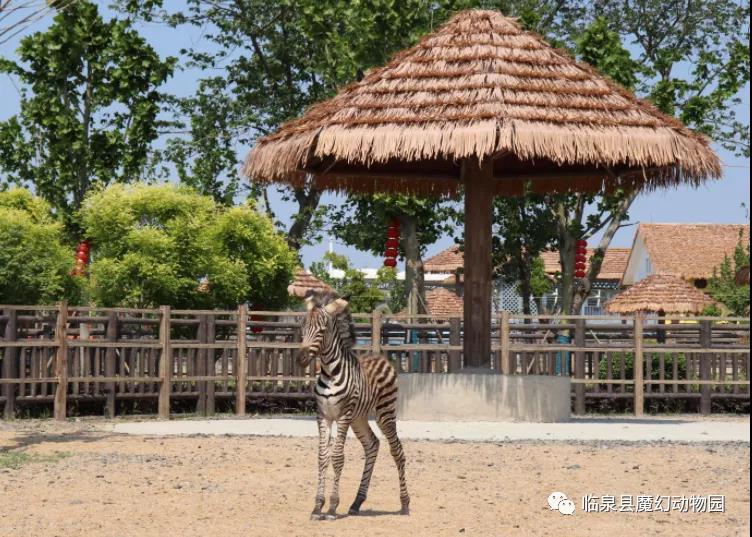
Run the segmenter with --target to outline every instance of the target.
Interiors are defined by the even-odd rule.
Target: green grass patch
[[[57,451],[50,455],[42,455],[17,451],[4,450],[0,450],[0,469],[17,469],[26,464],[33,463],[54,463],[71,455],[69,452]]]

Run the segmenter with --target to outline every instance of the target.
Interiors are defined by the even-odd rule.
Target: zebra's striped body
[[[327,517],[334,519],[339,502],[339,481],[344,462],[344,447],[347,431],[351,427],[363,446],[365,453],[365,465],[359,490],[349,512],[356,515],[366,497],[380,442],[369,426],[368,416],[373,415],[386,438],[398,469],[400,487],[401,513],[409,514],[409,502],[404,473],[405,457],[396,429],[397,373],[385,357],[376,355],[359,358],[353,354],[354,334],[346,300],[310,293],[307,298],[308,313],[304,321],[300,363],[305,366],[316,358],[320,358],[321,368],[314,390],[317,403],[317,419],[319,431],[319,481],[312,518],[321,518],[324,503],[325,477],[330,460],[334,468],[334,480]],[[332,422],[338,423],[335,443],[331,444]]]

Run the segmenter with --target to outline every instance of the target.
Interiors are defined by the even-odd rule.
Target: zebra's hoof
[[[351,507],[348,512],[348,515],[355,516],[359,515],[359,508],[357,508]]]
[[[410,512],[409,507],[406,506],[401,508],[400,515],[402,515],[409,516]]]
[[[324,515],[321,513],[312,513],[310,516],[310,520],[313,521],[320,521],[324,519]]]
[[[327,513],[324,517],[325,520],[335,520],[337,519],[337,515],[332,513]]]

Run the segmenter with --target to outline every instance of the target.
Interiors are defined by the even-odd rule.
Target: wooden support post
[[[491,255],[493,186],[493,163],[491,159],[468,158],[463,160],[461,173],[464,186],[465,204],[464,299],[463,303],[464,311],[464,362],[466,367],[489,367],[491,358],[491,318],[492,266]]]
[[[56,364],[56,374],[57,382],[54,400],[54,408],[53,412],[55,420],[65,420],[66,416],[67,402],[68,378],[68,363],[67,330],[67,319],[68,315],[67,302],[63,301],[59,303],[58,310],[55,334],[57,343]]]
[[[116,384],[113,382],[107,382],[105,386],[106,395],[105,412],[106,417],[111,418],[115,417],[116,405]],[[116,349],[112,347],[108,347],[105,352],[104,368],[106,377],[114,377],[116,372]],[[118,317],[116,312],[111,312],[108,317],[106,331],[106,340],[109,342],[116,342],[119,336],[118,331]]]
[[[158,403],[158,414],[161,419],[169,419],[170,415],[170,404],[172,361],[171,340],[171,315],[170,306],[160,306],[161,317],[160,326],[160,337],[161,355],[159,365],[160,387]]]
[[[204,381],[198,381],[196,384],[197,390],[196,409],[196,413],[202,415],[206,415],[206,389],[207,383]],[[197,376],[203,376],[207,375],[207,349],[198,349],[195,355],[195,367]],[[207,343],[207,316],[202,314],[197,316],[199,321],[196,338],[198,343],[203,344]]]
[[[458,318],[451,318],[449,321],[449,341],[450,345],[455,346],[461,345],[461,320]],[[461,370],[461,351],[455,350],[450,350],[448,358],[448,373],[455,373]]]
[[[382,351],[381,350],[381,337],[382,321],[381,312],[377,310],[374,310],[372,316],[372,330],[371,334],[372,346],[372,353],[375,355],[380,355]]]
[[[510,315],[508,311],[501,311],[499,323],[500,339],[500,373],[507,375],[511,375],[515,373],[512,363],[510,348]]]
[[[206,382],[205,413],[210,416],[215,414],[215,397],[216,383],[213,379]],[[215,349],[206,349],[205,354],[205,375],[216,376],[216,354]],[[206,318],[206,343],[215,343],[215,337],[216,317],[209,314]]]
[[[4,351],[3,366],[3,378],[8,379],[14,379],[18,377],[18,365],[17,361],[18,351],[18,347],[6,347]],[[16,410],[16,399],[17,385],[10,383],[2,385],[2,390],[5,398],[4,415],[4,419],[11,419],[15,418]],[[5,327],[4,338],[6,342],[13,342],[17,341],[17,310],[13,309],[6,310],[8,318]]]
[[[581,415],[585,413],[585,386],[582,382],[575,384],[575,403],[574,414]],[[574,339],[575,347],[584,347],[585,343],[585,319],[575,319],[575,335]],[[581,380],[585,378],[585,352],[581,351],[575,351],[575,373],[574,377]]]
[[[700,389],[700,412],[704,415],[708,415],[712,412],[711,397],[711,384],[701,384]],[[706,349],[712,348],[712,321],[705,320],[700,322],[700,347]],[[699,357],[700,362],[699,366],[700,380],[707,382],[711,380],[711,361],[714,355],[707,353],[702,353]]]
[[[237,315],[237,348],[236,371],[236,402],[235,411],[237,416],[244,416],[246,411],[247,370],[247,326],[248,314],[246,305],[239,305]]]
[[[634,393],[634,414],[638,417],[642,416],[644,412],[644,378],[643,365],[644,361],[643,344],[643,337],[644,317],[639,314],[634,317],[633,331],[634,345],[633,367]]]

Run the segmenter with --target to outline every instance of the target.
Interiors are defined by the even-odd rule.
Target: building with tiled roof
[[[632,285],[652,274],[672,274],[692,283],[702,289],[726,256],[731,257],[740,239],[748,244],[750,239],[750,225],[732,224],[650,224],[640,224],[636,233],[628,262],[622,280],[622,285],[627,286]]]
[[[631,250],[630,248],[607,248],[597,280],[607,280],[620,282],[626,269]],[[541,258],[544,264],[544,269],[547,274],[552,275],[561,272],[561,265],[558,251],[549,251],[541,253]],[[588,263],[589,270],[589,261],[595,250],[592,247],[587,250]]]
[[[299,267],[295,274],[294,281],[288,286],[287,290],[290,295],[301,299],[305,297],[306,292],[312,290],[324,293],[333,292],[333,289],[327,284],[309,272]]]

